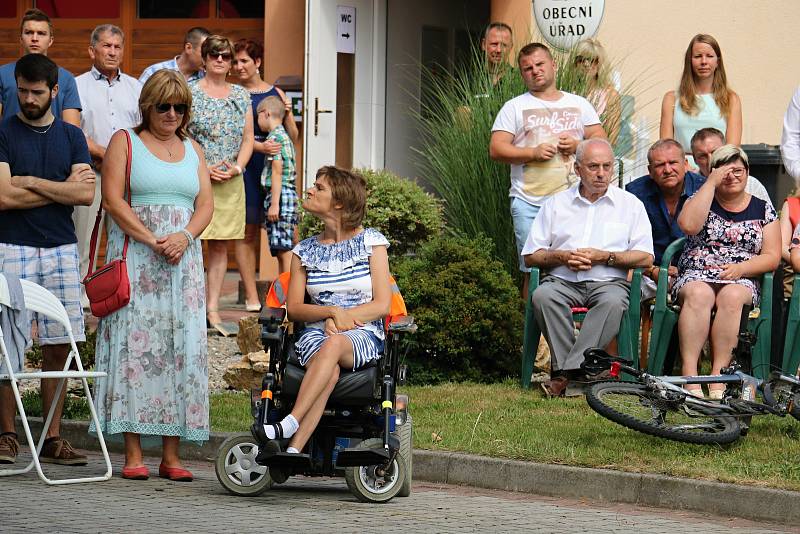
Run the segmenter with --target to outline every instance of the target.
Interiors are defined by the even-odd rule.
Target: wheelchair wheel
[[[379,503],[387,502],[400,492],[406,473],[407,460],[400,450],[396,457],[386,469],[379,465],[352,467],[345,468],[345,477],[347,485],[352,494],[362,502]],[[358,448],[383,448],[383,440],[379,438],[370,438],[357,445]]]
[[[268,468],[257,464],[255,460],[258,450],[258,444],[250,433],[241,433],[233,436],[224,441],[219,447],[215,464],[215,470],[217,478],[224,488],[231,493],[238,496],[257,496],[272,486],[272,481],[269,475]]]
[[[693,403],[688,398],[664,399],[642,384],[621,382],[600,382],[591,386],[586,394],[587,401],[591,408],[603,416],[621,425],[650,435],[681,442],[699,444],[725,444],[738,440],[741,430],[737,418],[723,415],[701,405]]]
[[[413,475],[413,464],[412,433],[413,429],[411,416],[409,413],[404,424],[398,427],[398,432],[400,443],[400,453],[406,461],[405,476],[400,490],[397,495],[400,497],[408,497],[411,493],[411,487]]]

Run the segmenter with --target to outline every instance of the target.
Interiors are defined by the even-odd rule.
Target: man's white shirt
[[[99,145],[106,147],[114,133],[120,129],[130,128],[139,124],[141,120],[138,103],[142,85],[138,80],[121,72],[111,81],[93,66],[91,70],[78,76],[76,82],[82,106],[81,121],[81,128],[86,136]]]
[[[579,194],[579,184],[567,190],[556,194],[545,201],[532,226],[521,255],[528,255],[540,250],[575,250],[579,248],[593,248],[612,252],[641,251],[653,255],[652,229],[644,205],[634,195],[611,185],[604,195],[592,203]],[[564,265],[552,268],[549,273],[569,281],[599,281],[627,277],[628,269],[595,264],[590,270],[574,272]]]

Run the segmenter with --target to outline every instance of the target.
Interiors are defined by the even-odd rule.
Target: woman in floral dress
[[[231,69],[234,47],[227,38],[217,35],[211,35],[203,43],[201,51],[206,70],[206,76],[190,85],[192,96],[192,120],[188,127],[189,133],[203,148],[210,174],[214,199],[214,213],[211,223],[200,237],[207,242],[207,261],[208,291],[207,314],[208,324],[214,327],[221,322],[218,310],[222,285],[227,266],[227,241],[245,239],[246,207],[243,171],[252,154],[254,139],[253,120],[249,93],[242,87],[228,83],[225,78]]]
[[[164,444],[159,475],[174,480],[190,481],[193,475],[183,467],[178,456],[179,439],[202,443],[209,435],[207,354],[202,250],[196,238],[210,222],[213,210],[211,187],[202,149],[186,135],[192,96],[181,74],[165,69],[151,76],[143,87],[139,101],[142,123],[129,133],[132,147],[129,155],[125,132],[118,132],[112,137],[103,165],[103,205],[109,214],[107,259],[121,258],[126,234],[130,236],[126,264],[131,287],[130,304],[99,320],[95,367],[109,375],[95,382],[95,404],[103,431],[110,435],[124,433],[125,451],[124,478],[145,479],[150,475],[142,456],[142,439],[156,438]],[[125,195],[125,173],[127,158],[131,158],[130,207]]]
[[[359,369],[382,354],[384,345],[383,318],[389,313],[391,296],[387,249],[389,242],[378,230],[361,227],[366,205],[366,182],[362,176],[328,165],[317,172],[315,185],[309,190],[303,208],[324,222],[324,230],[318,235],[302,241],[293,250],[287,305],[289,320],[306,322],[306,328],[301,334],[295,346],[299,361],[307,369],[292,411],[280,423],[265,425],[263,429],[254,429],[262,440],[271,440],[265,445],[266,458],[281,451],[276,438],[291,438],[287,452],[296,453],[302,450],[317,425],[341,372]],[[304,302],[306,292],[312,298],[311,305]]]
[[[711,163],[712,171],[704,185],[687,201],[678,218],[679,226],[687,236],[687,242],[678,264],[678,277],[673,288],[673,295],[681,305],[678,326],[683,375],[696,375],[701,351],[709,333],[713,350],[711,374],[718,374],[722,368],[730,363],[732,351],[737,343],[738,329],[743,306],[757,304],[759,299],[758,277],[777,268],[780,258],[780,229],[774,209],[764,201],[745,192],[749,171],[748,158],[744,151],[733,145],[726,145],[713,152]],[[710,395],[719,399],[724,391],[724,383],[710,386]],[[696,395],[700,393],[700,385],[690,385],[685,388]],[[711,313],[715,307],[716,314],[710,329]]]

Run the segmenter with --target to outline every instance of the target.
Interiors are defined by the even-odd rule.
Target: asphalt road
[[[683,531],[710,532],[789,532],[786,527],[667,510],[554,499],[519,493],[493,491],[426,483],[415,483],[410,498],[397,498],[385,505],[359,503],[349,492],[343,479],[317,479],[295,478],[256,497],[248,498],[229,495],[219,483],[209,463],[187,462],[196,477],[192,483],[180,483],[154,478],[144,481],[130,481],[119,478],[121,455],[113,455],[115,477],[105,482],[49,487],[33,473],[0,479],[0,533],[33,532],[129,533],[138,532],[323,532],[392,531],[415,532],[662,532],[672,534]],[[102,471],[97,453],[90,453],[91,461],[88,467],[68,467],[45,465],[45,471],[54,476],[81,473],[88,476]],[[158,459],[147,459],[151,472],[157,470]],[[24,454],[18,462],[28,460]]]

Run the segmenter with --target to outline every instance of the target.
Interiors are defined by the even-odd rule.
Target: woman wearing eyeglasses
[[[214,199],[214,215],[210,224],[200,237],[207,242],[207,320],[210,327],[219,327],[221,320],[218,312],[220,294],[225,273],[227,269],[227,242],[231,240],[241,240],[245,239],[246,205],[243,172],[253,152],[254,136],[253,118],[249,92],[242,87],[228,83],[226,77],[231,69],[234,47],[226,37],[211,34],[204,42],[201,49],[206,74],[204,78],[190,84],[192,95],[192,119],[188,127],[189,133],[203,148],[210,174]],[[250,295],[254,299],[258,303],[258,295]]]
[[[193,475],[183,467],[178,455],[179,440],[201,443],[208,439],[208,390],[203,261],[200,243],[197,239],[211,220],[214,207],[209,174],[201,147],[188,137],[187,128],[193,98],[181,73],[162,69],[149,78],[142,89],[138,105],[143,122],[129,133],[132,147],[129,154],[125,132],[117,132],[111,139],[102,168],[102,203],[109,216],[106,261],[122,257],[126,234],[129,240],[126,261],[131,292],[130,304],[99,320],[95,367],[108,375],[95,381],[95,403],[102,428],[107,437],[122,434],[125,446],[124,479],[147,479],[150,473],[142,458],[142,441],[160,441],[163,447],[159,475],[173,480],[190,481]],[[130,206],[125,191],[127,158],[131,158],[130,184]]]
[[[779,222],[771,205],[745,191],[749,173],[747,153],[730,143],[719,148],[712,154],[710,175],[701,187],[685,204],[678,218],[678,224],[688,238],[678,264],[678,277],[673,288],[673,295],[681,305],[678,326],[683,375],[696,375],[699,357],[709,333],[713,352],[711,374],[717,374],[730,363],[732,351],[736,345],[741,312],[744,305],[756,305],[759,300],[759,286],[757,280],[764,273],[774,271],[779,264],[781,241]],[[711,398],[721,398],[725,388],[723,384],[713,384],[709,391]],[[686,389],[695,394],[701,394],[700,385],[688,385]],[[711,312],[715,307],[717,311],[712,325]]]

